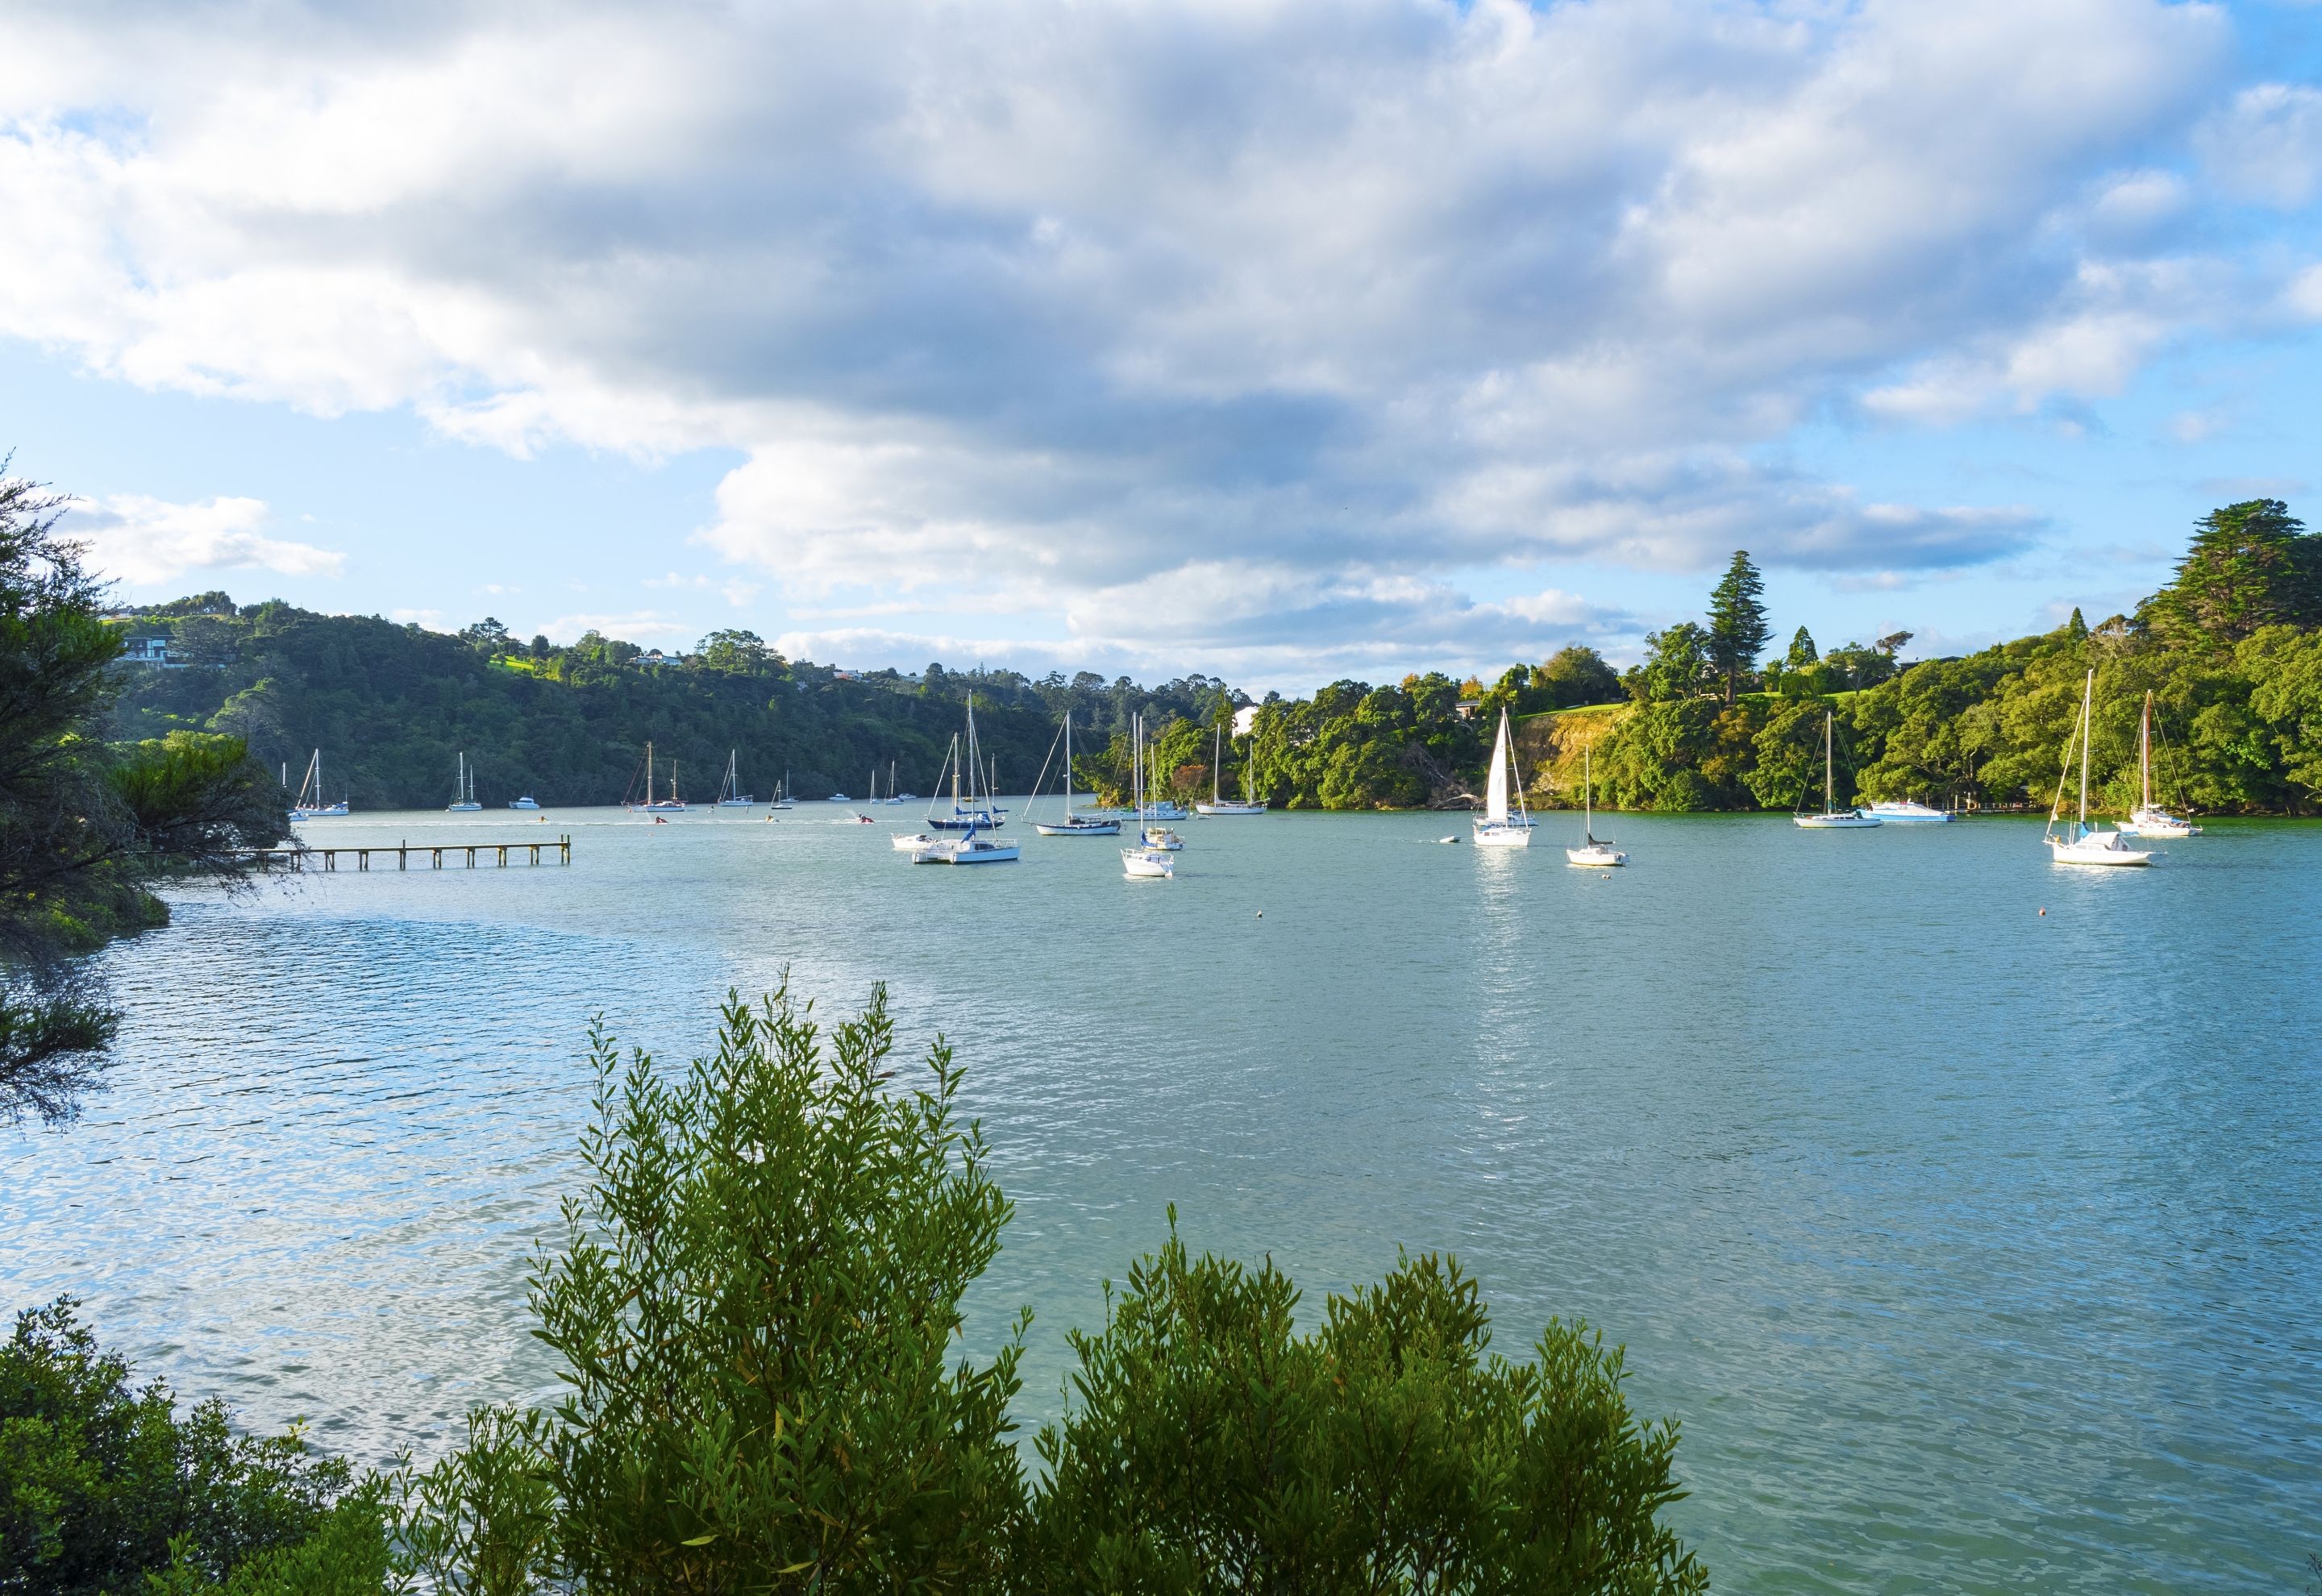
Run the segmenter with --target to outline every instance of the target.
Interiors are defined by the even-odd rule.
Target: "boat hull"
[[[1268,812],[1268,805],[1262,803],[1220,802],[1216,803],[1198,803],[1194,806],[1195,813],[1204,817],[1233,817],[1262,815]]]
[[[1610,868],[1626,865],[1626,856],[1624,853],[1600,845],[1566,849],[1568,864],[1575,867],[1594,868]]]
[[[1128,879],[1172,879],[1174,875],[1174,862],[1166,853],[1133,849],[1122,849],[1124,874]]]
[[[1042,836],[1111,836],[1120,834],[1120,823],[1117,821],[1095,821],[1074,824],[1050,823],[1036,823],[1035,831]]]
[[[970,849],[949,844],[939,843],[933,846],[915,851],[910,857],[913,864],[938,864],[968,865],[1017,862],[1020,850],[1015,844]]]
[[[1890,806],[1873,804],[1867,812],[1883,824],[1949,824],[1954,819],[1954,815],[1917,804]]]
[[[1883,823],[1879,818],[1858,814],[1826,814],[1815,816],[1794,816],[1794,824],[1801,828],[1813,829],[1865,829],[1879,827]]]
[[[2071,843],[2051,837],[2052,862],[2062,865],[2104,867],[2132,867],[2149,866],[2153,856],[2151,852],[2126,848],[2119,845],[2120,833],[2104,834],[2110,840],[2101,841],[2092,838]]]
[[[1473,838],[1475,844],[1480,847],[1525,848],[1530,846],[1532,834],[1531,827],[1512,823],[1484,822],[1476,826]]]

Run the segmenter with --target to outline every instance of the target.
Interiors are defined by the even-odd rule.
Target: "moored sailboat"
[[[1072,717],[1067,710],[1060,731],[1063,751],[1063,816],[1056,822],[1035,821],[1037,834],[1046,836],[1120,835],[1120,824],[1118,818],[1074,813],[1073,807],[1072,770]],[[1038,801],[1037,783],[1033,798]]]
[[[974,716],[974,692],[967,698],[964,741],[955,735],[946,759],[952,780],[952,807],[949,815],[936,815],[931,802],[927,825],[937,831],[990,831],[1004,825],[1005,810],[998,806],[987,783],[981,806],[975,802],[978,781],[984,776]],[[963,776],[966,801],[963,803]]]
[[[1593,836],[1593,745],[1584,751],[1584,838],[1581,845],[1566,849],[1569,865],[1581,867],[1619,867],[1628,862],[1626,853]]]
[[[472,768],[465,766],[463,752],[459,754],[455,776],[455,787],[453,800],[447,807],[447,812],[479,812],[482,807],[474,798]]]
[[[738,783],[738,750],[729,750],[728,768],[722,780],[718,794],[714,806],[720,808],[744,808],[754,807],[753,795],[740,792]]]
[[[1212,762],[1212,798],[1207,803],[1195,803],[1195,813],[1205,817],[1221,817],[1261,815],[1267,812],[1269,805],[1265,801],[1249,799],[1247,796],[1248,769],[1246,762],[1243,771],[1245,798],[1239,800],[1223,800],[1220,795],[1223,721],[1216,727],[1216,741]]]
[[[2145,695],[2140,728],[2140,761],[2141,802],[2119,828],[2123,833],[2142,837],[2184,838],[2198,834],[2201,828],[2188,819],[2153,804],[2152,775],[2152,744],[2154,724],[2154,695],[2149,688]]]
[[[2069,744],[2044,840],[2052,852],[2052,862],[2061,864],[2107,866],[2143,866],[2150,864],[2153,853],[2126,847],[2121,830],[2093,830],[2087,822],[2089,752],[2091,732],[2094,668],[2089,668],[2085,680],[2083,703],[2078,725],[2080,784],[2078,819],[2063,832],[2057,831],[2062,792],[2072,766]]]
[[[1175,862],[1171,849],[1152,844],[1146,826],[1147,810],[1144,780],[1143,719],[1141,713],[1132,717],[1132,797],[1136,808],[1139,839],[1138,844],[1121,849],[1124,874],[1129,879],[1174,879]]]
[[[289,811],[289,818],[294,821],[344,816],[350,813],[349,804],[344,796],[336,803],[328,802],[324,796],[323,772],[318,747],[314,751],[298,792]]]
[[[1825,808],[1819,815],[1794,814],[1794,824],[1801,827],[1815,829],[1863,828],[1876,827],[1883,824],[1879,818],[1856,809],[1840,810],[1835,807],[1833,713],[1825,709]]]
[[[687,807],[678,795],[676,762],[672,762],[668,798],[656,800],[654,796],[655,769],[654,743],[647,741],[642,766],[644,783],[641,800],[633,802],[625,795],[624,807],[630,812],[657,816],[687,812]],[[632,787],[634,791],[636,777],[633,775]]]

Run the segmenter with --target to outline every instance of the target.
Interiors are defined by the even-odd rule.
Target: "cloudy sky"
[[[2228,498],[2275,494],[2310,512],[2322,283],[2322,9],[2092,0],[1730,5],[995,0],[761,5],[18,4],[0,73],[0,450],[84,503],[71,522],[133,599],[210,588],[454,626],[484,615],[564,641],[590,626],[664,646],[740,625],[822,661],[1220,672],[1261,689],[1533,658],[1574,639],[1631,654],[1642,630],[1691,613],[1732,549],[1765,565],[1777,622],[1833,643],[1907,626],[1934,652],[2125,607],[2161,580],[2193,516]]]

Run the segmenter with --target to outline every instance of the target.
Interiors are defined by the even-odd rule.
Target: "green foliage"
[[[1382,1283],[1329,1300],[1321,1327],[1305,1337],[1294,1331],[1295,1287],[1268,1262],[1254,1271],[1211,1257],[1189,1258],[1174,1228],[1160,1253],[1136,1264],[1102,1335],[1075,1334],[1077,1410],[1038,1439],[1050,1474],[1035,1504],[1033,1590],[1045,1591],[1491,1592],[1691,1591],[1706,1588],[1706,1574],[1656,1516],[1682,1494],[1673,1479],[1674,1426],[1638,1427],[1622,1396],[1621,1358],[1580,1326],[1551,1323],[1526,1363],[1488,1354],[1489,1320],[1476,1288],[1449,1260],[1406,1258]]]
[[[1763,602],[1763,579],[1744,551],[1737,551],[1710,598],[1707,650],[1710,664],[1723,684],[1725,701],[1732,702],[1738,684],[1752,673],[1772,634]]]
[[[1692,622],[1680,622],[1645,637],[1647,654],[1642,663],[1628,671],[1623,680],[1632,698],[1639,702],[1659,702],[1690,698],[1705,691],[1713,677],[1710,634],[1705,628]]]
[[[0,1591],[39,1591],[57,1596],[128,1596],[154,1576],[158,1589],[174,1593],[225,1590],[238,1595],[378,1591],[387,1564],[382,1497],[377,1485],[356,1487],[343,1461],[316,1457],[297,1431],[268,1439],[234,1436],[222,1403],[208,1400],[178,1418],[170,1391],[158,1382],[133,1390],[127,1363],[116,1354],[102,1353],[69,1298],[19,1315],[13,1337],[0,1352]]]
[[[1260,710],[1248,742],[1249,782],[1256,794],[1282,807],[1334,809],[1408,807],[1454,798],[1476,779],[1490,745],[1483,713],[1471,721],[1458,716],[1459,685],[1438,672],[1407,678],[1401,685],[1376,687],[1342,679],[1305,700],[1269,705]]]
[[[331,792],[361,810],[443,804],[462,752],[476,771],[478,797],[493,807],[526,792],[548,806],[616,803],[630,781],[647,739],[654,742],[663,779],[674,764],[686,795],[704,797],[736,750],[745,786],[764,797],[787,772],[799,797],[860,790],[868,771],[896,762],[901,787],[927,792],[973,690],[981,739],[1007,780],[1028,784],[1067,707],[1092,747],[1137,709],[1192,719],[1209,715],[1224,684],[1196,675],[1148,689],[1086,674],[1032,680],[1012,671],[930,671],[919,682],[885,671],[845,678],[828,667],[784,659],[746,630],[715,631],[681,662],[646,670],[638,645],[591,631],[564,649],[539,638],[521,646],[492,618],[449,636],[370,617],[319,615],[274,602],[236,610],[229,600],[193,620],[148,611],[139,630],[170,634],[175,650],[196,627],[201,666],[131,671],[111,725],[114,737],[144,739],[186,731],[240,735],[267,771],[294,782],[314,748],[323,748]]]
[[[1530,693],[1523,707],[1526,712],[1558,709],[1610,702],[1621,697],[1620,677],[1595,649],[1581,645],[1567,645],[1532,673]]]
[[[2183,646],[2223,651],[2270,625],[2322,625],[2322,539],[2308,536],[2282,501],[2269,498],[2244,501],[2214,510],[2197,523],[2193,542],[2172,582],[2147,603],[2144,616],[2152,630]]]
[[[238,880],[252,867],[234,851],[269,845],[288,833],[287,818],[239,739],[178,736],[126,749],[107,746],[99,733],[121,685],[119,634],[99,617],[102,587],[82,570],[77,546],[54,535],[62,500],[5,473],[0,460],[0,1122],[13,1122],[29,1109],[52,1120],[69,1116],[78,1090],[93,1079],[112,1029],[110,1016],[68,960],[117,935],[166,921],[167,908],[147,889],[162,880]],[[216,625],[206,615],[187,612],[176,625]]]
[[[1018,1388],[1014,1342],[987,1363],[949,1363],[962,1330],[961,1294],[994,1257],[1010,1207],[986,1174],[981,1132],[953,1118],[959,1072],[938,1043],[915,1090],[885,1090],[891,1032],[882,990],[865,1012],[823,1038],[807,1013],[779,993],[757,1008],[729,1001],[716,1053],[671,1081],[640,1053],[622,1065],[608,1037],[594,1038],[600,1122],[582,1143],[590,1181],[586,1201],[567,1201],[564,1250],[543,1262],[531,1291],[543,1340],[561,1355],[571,1391],[542,1427],[487,1431],[492,1447],[535,1455],[544,1491],[507,1480],[513,1462],[471,1464],[462,1491],[486,1522],[453,1542],[489,1548],[512,1578],[528,1548],[546,1549],[538,1518],[553,1492],[555,1566],[591,1589],[631,1592],[741,1590],[840,1591],[977,1587],[998,1574],[1024,1491],[1006,1410]]]
[[[1794,634],[1786,656],[1785,663],[1790,670],[1800,670],[1816,663],[1819,657],[1815,642],[1807,627],[1801,625]]]

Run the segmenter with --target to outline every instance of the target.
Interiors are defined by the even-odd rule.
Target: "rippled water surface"
[[[573,1176],[587,1017],[670,1058],[703,1046],[720,993],[792,982],[836,1010],[887,980],[906,1036],[952,1038],[1018,1214],[976,1306],[980,1336],[1020,1302],[1038,1310],[1025,1417],[1060,1407],[1065,1327],[1101,1318],[1101,1282],[1159,1238],[1172,1200],[1195,1245],[1283,1263],[1310,1295],[1380,1273],[1402,1247],[1455,1250],[1485,1283],[1506,1351],[1555,1314],[1585,1316],[1628,1345],[1635,1404],[1683,1421],[1681,1523],[1727,1591],[2297,1590],[2322,1480],[2322,828],[2221,825],[2144,872],[2061,871],[2020,822],[1809,834],[1770,818],[1617,820],[1634,866],[1610,877],[1565,867],[1559,816],[1526,854],[1436,845],[1449,817],[1288,816],[1190,824],[1179,880],[1127,882],[1108,840],[1027,838],[1019,866],[910,869],[877,826],[836,825],[814,805],[784,819],[396,816],[316,824],[315,841],[573,833],[572,867],[340,875],[233,902],[198,900],[107,961],[128,1016],[114,1079],[69,1129],[0,1131],[0,1282],[18,1307],[69,1289],[110,1339],[188,1393],[223,1392],[254,1424],[308,1416],[325,1443],[369,1457],[438,1446],[467,1402],[545,1392],[553,1382],[523,1309],[526,1269]]]

